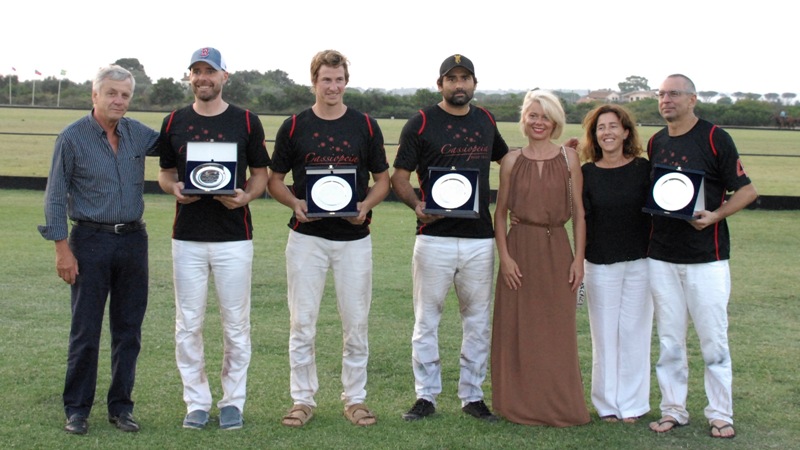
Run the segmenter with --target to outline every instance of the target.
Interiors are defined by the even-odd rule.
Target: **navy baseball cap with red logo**
[[[227,71],[225,62],[221,54],[217,49],[209,47],[205,47],[195,51],[192,56],[189,69],[197,62],[204,62],[208,64],[216,70]]]

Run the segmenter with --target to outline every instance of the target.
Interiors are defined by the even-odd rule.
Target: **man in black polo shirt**
[[[489,207],[490,199],[489,174],[492,161],[500,161],[509,149],[497,128],[494,117],[485,109],[470,105],[477,83],[473,63],[465,56],[457,54],[447,58],[440,67],[437,83],[442,99],[438,104],[424,108],[410,118],[402,130],[391,181],[394,194],[415,212],[417,225],[412,267],[415,323],[412,339],[412,362],[417,400],[409,411],[402,416],[407,420],[419,420],[435,413],[436,399],[442,390],[441,361],[438,342],[438,329],[447,292],[454,284],[458,299],[463,329],[458,393],[464,412],[481,420],[497,421],[485,403],[482,387],[488,366],[492,289],[494,278],[494,229]],[[453,167],[479,170],[477,218],[445,217],[426,213],[426,205],[433,189],[428,171],[429,167]],[[419,180],[420,194],[416,193],[410,182],[413,171]]]
[[[266,149],[263,126],[257,115],[225,101],[221,93],[229,78],[226,65],[219,50],[209,47],[195,50],[188,65],[190,86],[194,94],[194,102],[167,115],[162,124],[158,145],[160,156],[159,184],[164,192],[176,196],[176,211],[172,237],[173,275],[176,303],[176,361],[183,384],[183,398],[188,409],[182,427],[189,429],[202,429],[207,425],[213,401],[205,364],[203,330],[207,301],[207,291],[213,275],[222,322],[224,346],[221,375],[222,397],[217,403],[219,428],[226,430],[242,429],[244,421],[243,415],[246,398],[247,374],[252,354],[250,332],[251,280],[253,256],[253,224],[249,204],[263,194],[267,184],[269,157]],[[231,195],[196,195],[183,190],[194,183],[186,178],[188,148],[193,144],[211,145],[212,157],[227,153],[214,143],[228,149],[235,147],[237,164],[230,176],[234,189]]]
[[[697,96],[694,83],[685,75],[675,74],[667,77],[658,91],[660,113],[668,125],[652,137],[648,146],[649,159],[654,165],[661,164],[704,172],[705,210],[696,212],[692,221],[654,215],[648,253],[648,263],[660,348],[656,371],[662,395],[661,406],[661,419],[650,424],[651,431],[662,433],[689,422],[689,414],[686,408],[688,385],[686,335],[690,317],[698,336],[705,365],[705,385],[708,404],[704,412],[710,426],[710,436],[717,438],[731,438],[735,436],[733,426],[732,369],[727,332],[727,307],[731,290],[729,260],[730,256],[730,238],[726,218],[744,208],[757,198],[757,192],[744,170],[735,145],[728,133],[707,121],[697,117],[694,112]],[[725,192],[734,192],[726,201]]]

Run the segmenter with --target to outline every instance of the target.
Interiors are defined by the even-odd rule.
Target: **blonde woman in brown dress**
[[[565,114],[557,97],[546,91],[536,90],[527,93],[521,111],[520,128],[529,141],[526,147],[508,153],[502,162],[495,218],[495,235],[500,261],[494,310],[491,365],[493,404],[496,412],[509,421],[522,424],[564,427],[588,423],[590,419],[585,400],[577,352],[576,307],[576,291],[583,279],[585,227],[582,197],[582,175],[578,155],[574,149],[557,145],[551,140],[559,138],[565,123]],[[565,225],[573,216],[574,257]],[[508,230],[509,212],[515,216],[515,225]]]

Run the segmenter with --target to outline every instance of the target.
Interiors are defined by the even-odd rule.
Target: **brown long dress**
[[[508,207],[521,222],[510,229],[507,238],[509,251],[522,272],[522,286],[516,291],[510,290],[498,276],[494,309],[491,355],[492,403],[495,411],[509,421],[522,424],[564,427],[588,423],[590,419],[585,400],[577,353],[576,296],[570,289],[568,276],[573,257],[565,224],[570,218],[567,166],[563,154],[559,153],[556,158],[537,162],[542,165],[541,175],[536,162],[520,155],[512,168],[509,186]]]

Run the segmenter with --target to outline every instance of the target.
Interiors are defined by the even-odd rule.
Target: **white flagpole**
[[[61,79],[62,81],[66,75],[67,77],[67,71],[63,69],[61,69],[61,75],[58,79],[58,96],[56,100],[56,106],[57,108],[61,106]]]
[[[60,98],[61,84],[63,79],[66,75],[66,70],[62,69],[60,73],[60,77],[58,81],[58,90],[57,103],[57,107],[61,106],[60,105]]]
[[[35,87],[36,77],[42,76],[42,73],[37,70],[35,70],[35,75],[36,75],[33,80],[32,95],[32,101],[31,105],[34,106],[35,106]]]
[[[12,95],[12,85],[13,81],[12,76],[9,76],[9,105],[11,105],[13,104]],[[16,72],[16,68],[14,67],[12,67],[12,71],[15,72]]]

